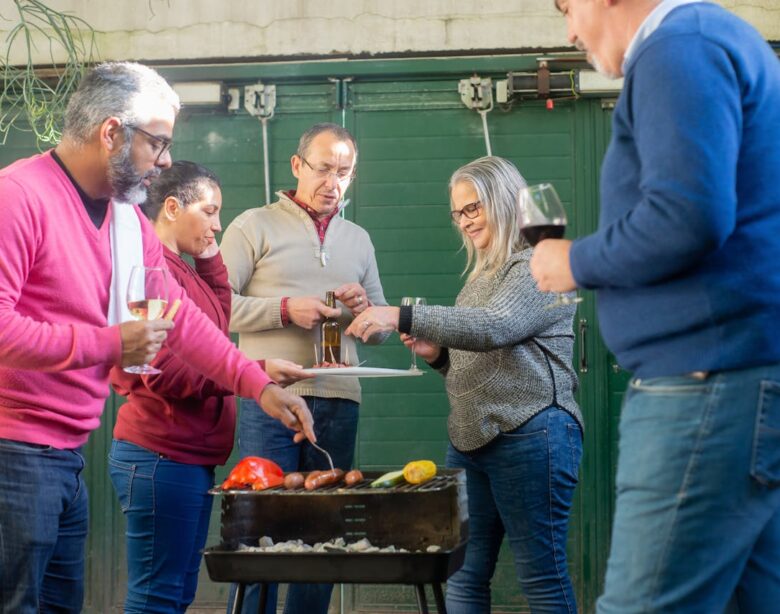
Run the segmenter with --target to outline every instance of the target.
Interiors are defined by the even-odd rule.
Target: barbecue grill
[[[233,611],[240,612],[245,584],[262,583],[260,612],[264,612],[267,583],[282,582],[308,582],[392,584],[408,584],[416,586],[419,612],[428,613],[424,585],[431,584],[438,612],[445,613],[441,584],[463,564],[468,528],[465,476],[463,470],[442,470],[432,480],[420,485],[404,484],[388,488],[370,488],[369,484],[381,472],[364,472],[364,480],[352,486],[333,485],[312,491],[288,491],[281,487],[260,491],[215,489],[210,492],[222,498],[221,545],[205,549],[204,555],[209,575],[214,581],[239,583]],[[341,537],[350,543],[365,538],[379,548],[394,546],[409,552],[313,552],[291,553],[238,550],[240,545],[257,546],[262,536],[269,536],[275,543],[299,539],[310,544]]]

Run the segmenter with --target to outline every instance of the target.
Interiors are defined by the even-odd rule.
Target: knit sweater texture
[[[282,327],[280,309],[282,297],[316,296],[325,299],[325,293],[347,283],[358,282],[365,288],[369,301],[375,305],[387,305],[380,282],[373,245],[367,232],[356,224],[337,216],[329,222],[322,246],[310,215],[283,193],[278,192],[279,200],[263,207],[251,209],[238,216],[225,231],[221,249],[228,270],[233,299],[230,331],[239,333],[239,348],[253,359],[284,358],[309,368],[315,361],[315,347],[320,348],[320,327],[306,330],[293,324]],[[348,399],[358,402],[362,399],[357,378],[328,377],[304,380],[290,386],[289,390],[299,395]],[[348,355],[351,365],[359,362],[358,350],[353,338],[342,334],[341,346],[342,360]],[[353,319],[349,310],[339,302],[342,312],[339,321],[343,332]],[[371,339],[372,344],[383,341],[388,335],[378,335]],[[322,267],[321,248],[328,264]]]
[[[621,366],[644,378],[751,367],[780,361],[780,192],[776,183],[780,165],[780,63],[775,53],[754,28],[714,3],[705,2],[683,5],[671,11],[652,34],[639,44],[626,64],[624,87],[614,112],[612,138],[602,166],[600,224],[597,232],[574,242],[569,256],[577,285],[596,290],[601,334]]]
[[[97,429],[109,389],[108,377],[110,366],[121,363],[122,349],[119,326],[107,326],[111,261],[109,237],[110,210],[100,229],[93,224],[72,182],[48,153],[23,159],[0,171],[0,288],[0,437],[66,449],[83,446],[92,430]],[[270,379],[255,362],[247,360],[189,299],[175,280],[169,284],[169,301],[179,298],[183,301],[165,345],[189,362],[191,367],[237,393],[257,398]],[[148,266],[165,267],[161,245],[151,225],[138,207],[134,207],[141,224],[144,263]]]
[[[532,252],[530,248],[513,255],[495,274],[481,275],[466,283],[457,298],[455,306],[413,306],[410,331],[413,336],[432,341],[448,349],[449,360],[442,368],[451,409],[448,420],[449,437],[458,451],[469,452],[487,445],[501,433],[517,428],[548,407],[555,405],[569,412],[583,427],[583,419],[574,397],[578,383],[572,364],[574,336],[572,326],[575,309],[573,305],[544,309],[552,300],[551,295],[539,292],[529,270],[529,262]]]

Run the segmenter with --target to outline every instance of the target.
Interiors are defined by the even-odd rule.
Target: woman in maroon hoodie
[[[206,540],[212,500],[207,491],[214,485],[214,466],[225,463],[233,447],[236,409],[233,393],[196,372],[164,346],[153,363],[162,373],[138,377],[115,367],[110,376],[115,391],[128,399],[119,411],[109,458],[109,473],[127,521],[128,592],[124,612],[184,612],[195,596],[202,549]],[[214,235],[221,230],[219,217],[222,201],[219,180],[212,171],[192,162],[177,161],[151,184],[145,210],[161,240],[168,269],[190,297],[227,335],[231,308],[231,288]],[[308,376],[289,360],[268,360],[263,368],[282,386]],[[183,259],[184,254],[193,257],[194,267]]]

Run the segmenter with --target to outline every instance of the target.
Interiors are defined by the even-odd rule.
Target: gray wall
[[[334,0],[327,2],[316,0],[132,0],[47,0],[50,7],[82,17],[99,32],[98,45],[101,59],[169,60],[282,56],[360,54],[443,51],[523,49],[559,47],[566,45],[564,21],[554,8],[552,0]],[[780,0],[719,0],[722,4],[755,25],[767,40],[780,40]],[[0,0],[0,36],[16,22],[16,9],[11,0]],[[49,63],[47,45],[38,45],[37,58],[40,63]],[[26,51],[21,43],[12,50],[11,62],[16,64]]]

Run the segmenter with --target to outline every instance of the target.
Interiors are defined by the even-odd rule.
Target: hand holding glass
[[[521,234],[532,247],[544,239],[559,239],[563,238],[567,222],[566,213],[554,186],[548,183],[524,187],[518,193],[518,202],[520,213]],[[549,308],[581,302],[583,298],[558,293],[555,301],[546,307]]]
[[[151,320],[161,318],[168,304],[168,286],[167,271],[163,268],[134,266],[131,272],[127,292],[127,306],[132,316],[138,320]],[[137,374],[154,374],[161,373],[160,370],[147,364],[137,366],[130,366],[123,368],[127,372]]]
[[[402,306],[426,305],[427,303],[426,299],[422,297],[403,297],[401,303]],[[412,354],[412,360],[410,370],[413,371],[418,371],[416,360],[416,354],[414,348],[414,343],[413,341],[411,350]]]

